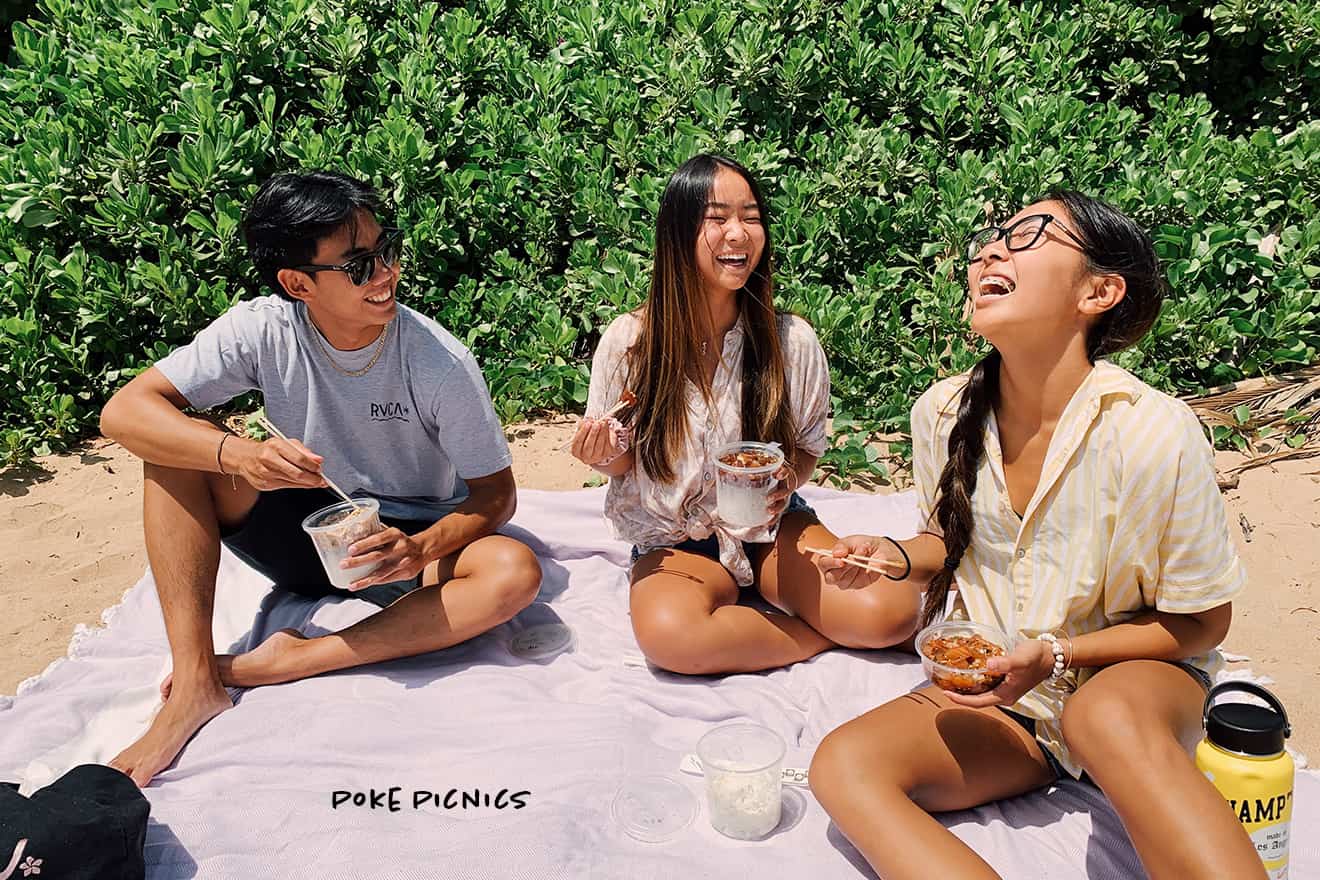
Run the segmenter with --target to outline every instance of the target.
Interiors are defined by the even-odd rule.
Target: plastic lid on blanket
[[[649,843],[661,843],[672,839],[691,824],[697,813],[697,800],[687,787],[672,777],[661,775],[647,775],[630,778],[621,786],[611,805],[611,813],[614,820],[625,833],[637,840]]]
[[[554,655],[571,648],[574,638],[572,629],[563,623],[553,622],[532,626],[520,632],[511,639],[508,646],[511,653],[524,659],[540,659]]]

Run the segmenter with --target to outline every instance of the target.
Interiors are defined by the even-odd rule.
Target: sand
[[[0,628],[0,694],[13,694],[20,683],[63,655],[77,624],[99,625],[102,610],[113,605],[140,577],[147,563],[141,531],[141,465],[132,455],[109,441],[98,439],[76,453],[42,458],[34,468],[0,471],[0,578],[0,601],[9,612]],[[1320,526],[1320,459],[1279,463],[1243,473],[1238,487],[1226,493],[1232,532],[1251,574],[1251,588],[1235,605],[1235,619],[1225,649],[1248,659],[1232,665],[1274,679],[1271,687],[1288,708],[1294,726],[1293,747],[1320,759]],[[520,487],[566,491],[600,483],[594,472],[557,450],[573,433],[574,420],[565,418],[508,427]],[[1241,459],[1221,453],[1219,463],[1225,469]]]

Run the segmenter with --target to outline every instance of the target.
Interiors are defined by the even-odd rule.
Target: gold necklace
[[[322,333],[309,316],[309,322],[313,327],[313,337],[318,347],[334,369],[345,376],[358,377],[365,375],[374,365],[382,353],[388,338],[388,332],[393,321],[392,317],[380,333],[373,354],[365,366],[356,370],[348,370],[335,361],[328,348],[322,340]]]

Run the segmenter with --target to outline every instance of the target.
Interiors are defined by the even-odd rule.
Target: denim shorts
[[[1037,741],[1055,780],[1072,778],[1071,774],[1065,769],[1059,760],[1045,745]],[[1000,706],[1000,710],[1025,730],[1031,737],[1036,738],[1036,719]],[[1188,663],[1175,661],[1168,661],[1189,673],[1208,692],[1212,685],[1212,680],[1206,672]],[[1083,773],[1079,781],[1088,784],[1094,784],[1087,773]]]
[[[665,549],[693,553],[719,562],[719,549],[717,537],[713,534],[703,539],[689,539],[674,545],[652,547],[651,551]],[[815,511],[797,492],[791,495],[783,515],[804,510],[815,520],[819,519]],[[643,555],[638,545],[633,545],[630,562],[634,563]],[[749,542],[743,542],[744,552],[754,545]]]

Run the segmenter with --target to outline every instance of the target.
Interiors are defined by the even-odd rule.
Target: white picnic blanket
[[[627,607],[627,546],[612,540],[601,515],[603,489],[570,493],[523,491],[511,533],[531,543],[543,562],[545,577],[539,601],[510,623],[463,645],[432,654],[240,693],[236,706],[203,728],[173,765],[145,791],[153,806],[146,855],[150,878],[357,877],[406,878],[656,878],[733,876],[851,878],[873,876],[805,788],[786,788],[784,822],[759,843],[728,840],[711,829],[699,778],[679,771],[700,735],[722,722],[745,719],[771,726],[789,743],[786,765],[806,768],[817,742],[839,724],[923,682],[917,659],[897,653],[834,651],[784,670],[722,678],[684,678],[639,665]],[[107,616],[107,627],[77,633],[68,656],[0,702],[0,778],[40,785],[78,762],[108,759],[146,727],[168,653],[158,604],[149,572]],[[1126,880],[1143,876],[1121,826],[1098,790],[1069,781],[1034,794],[941,818],[1007,878]],[[310,600],[269,590],[265,580],[226,553],[221,562],[216,645],[241,651],[286,625],[314,634],[342,628],[376,610],[360,600]],[[611,817],[611,803],[622,786],[649,773],[670,775],[700,802],[695,821],[667,843],[645,844],[624,834]],[[834,530],[910,534],[915,530],[913,495],[869,496],[808,488],[803,493]],[[1299,772],[1291,843],[1294,880],[1319,876],[1320,778]],[[572,650],[541,661],[520,660],[506,649],[510,638],[530,625],[559,620],[577,636]],[[362,793],[365,803],[333,805],[337,792]],[[481,806],[464,806],[451,789],[479,793]],[[511,792],[524,792],[522,809],[509,802]]]

